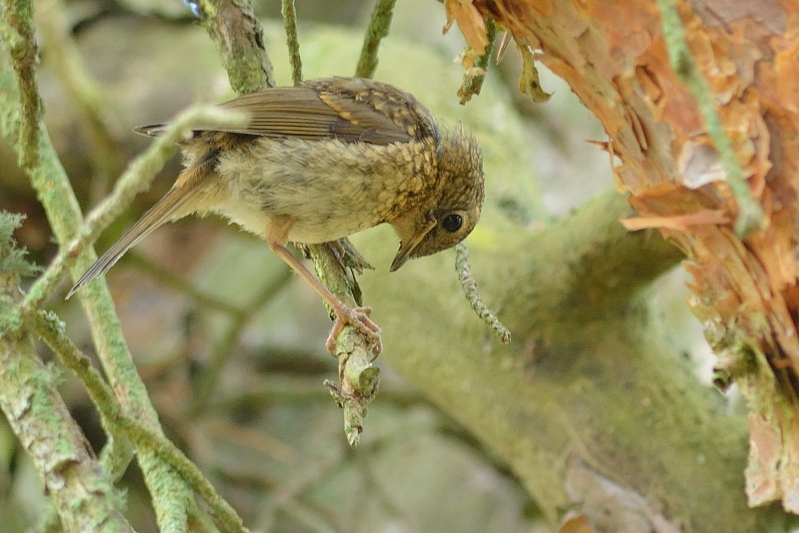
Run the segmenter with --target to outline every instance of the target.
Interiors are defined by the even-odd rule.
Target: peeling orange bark
[[[584,104],[598,117],[610,139],[606,146],[621,162],[614,170],[618,189],[628,195],[639,216],[627,224],[657,228],[688,255],[686,267],[694,277],[689,304],[703,323],[707,337],[719,357],[719,372],[737,383],[749,403],[750,451],[746,488],[750,506],[780,500],[787,511],[799,512],[799,288],[799,2],[772,0],[740,1],[709,0],[677,2],[689,46],[698,68],[710,86],[715,106],[753,197],[759,202],[766,216],[765,225],[741,240],[732,229],[739,211],[694,97],[670,67],[656,3],[600,0],[547,1],[535,0],[472,0],[482,17],[492,17],[518,41],[536,51],[537,58],[566,80]]]

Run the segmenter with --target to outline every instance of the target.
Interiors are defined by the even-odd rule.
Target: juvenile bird
[[[384,222],[394,226],[401,244],[389,270],[394,272],[410,258],[425,256],[454,246],[471,232],[480,216],[484,195],[484,180],[481,153],[473,137],[466,135],[460,127],[454,131],[442,130],[426,108],[410,94],[388,84],[366,79],[333,77],[308,81],[298,86],[272,88],[239,97],[220,106],[225,109],[243,111],[250,117],[247,127],[198,127],[191,138],[181,144],[184,168],[169,191],[82,275],[67,296],[94,278],[107,272],[127,250],[160,226],[191,214],[217,213],[266,240],[271,249],[314,288],[334,311],[337,319],[328,342],[328,349],[344,325],[351,324],[370,337],[378,337],[379,329],[369,317],[369,308],[350,308],[324,287],[286,247],[288,241],[309,244],[333,241]],[[163,123],[137,127],[139,133],[154,136],[164,129]]]

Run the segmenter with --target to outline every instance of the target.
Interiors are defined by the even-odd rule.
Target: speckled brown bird
[[[192,138],[181,144],[185,167],[170,190],[86,271],[69,293],[109,270],[127,250],[161,225],[192,214],[218,213],[266,240],[272,250],[309,283],[333,309],[338,318],[327,347],[345,324],[351,324],[374,338],[380,331],[368,316],[368,308],[349,308],[330,292],[286,248],[287,242],[318,243],[332,241],[387,221],[399,234],[400,246],[389,270],[396,271],[410,258],[425,256],[454,246],[472,231],[480,215],[485,192],[481,153],[474,139],[458,127],[455,131],[442,130],[427,109],[410,94],[390,85],[366,79],[336,77],[309,81],[294,87],[279,87],[245,95],[219,106],[225,109],[244,111],[251,117],[246,128],[197,128]],[[136,128],[139,133],[156,136],[165,126],[158,124]]]

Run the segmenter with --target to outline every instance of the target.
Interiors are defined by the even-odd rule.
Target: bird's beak
[[[422,228],[407,241],[402,243],[390,267],[390,272],[394,272],[398,269],[411,257],[412,253],[425,237],[437,224],[437,220],[430,220],[427,225]]]

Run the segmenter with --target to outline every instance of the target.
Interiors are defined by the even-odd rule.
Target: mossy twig
[[[265,48],[265,39],[262,26],[256,18],[249,0],[197,0],[195,5],[202,24],[217,47],[232,88],[236,92],[240,94],[248,93],[275,86],[275,81],[272,66]]]
[[[689,89],[696,99],[700,111],[705,121],[708,133],[718,152],[727,178],[727,182],[738,204],[739,212],[735,225],[736,234],[743,238],[752,230],[763,226],[766,221],[762,209],[752,196],[748,183],[744,180],[742,170],[732,146],[731,140],[725,131],[714,102],[710,86],[697,67],[690,49],[687,44],[684,27],[680,18],[675,0],[658,0],[657,4],[661,15],[663,34],[672,67],[679,78]]]
[[[281,0],[281,9],[287,41],[287,45],[289,53],[289,59],[292,70],[292,80],[294,85],[298,85],[303,81],[302,70],[302,62],[299,49],[299,45],[297,29],[297,21],[295,4],[294,0]]]
[[[481,320],[486,324],[497,339],[503,344],[508,344],[511,339],[511,333],[500,321],[498,317],[485,305],[478,291],[477,284],[473,277],[472,277],[468,254],[468,250],[462,241],[456,247],[456,259],[455,266],[457,274],[465,295],[471,306]]]
[[[393,12],[396,0],[379,0],[373,10],[369,26],[367,30],[355,74],[357,77],[372,78],[377,67],[378,63],[378,50],[382,39],[388,36],[393,16]]]
[[[19,110],[18,115],[19,126],[17,142],[20,167],[26,170],[34,168],[39,159],[39,134],[42,106],[35,77],[39,51],[36,43],[33,16],[34,3],[26,0],[3,0],[3,16],[5,23],[2,33],[3,37],[8,39],[7,45],[18,84]]]

